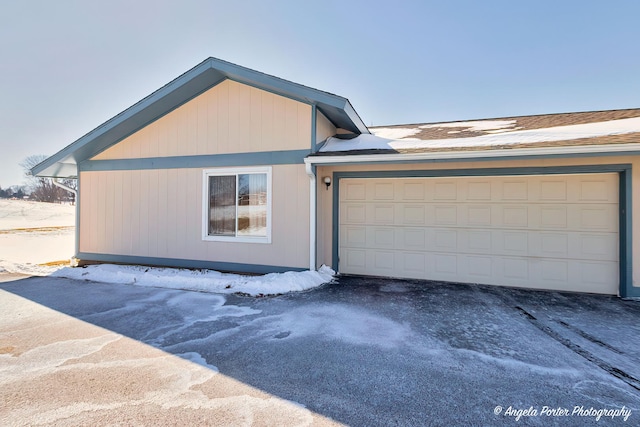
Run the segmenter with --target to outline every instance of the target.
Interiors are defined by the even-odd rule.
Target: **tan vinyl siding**
[[[615,157],[610,157],[573,159],[514,160],[483,162],[460,162],[392,165],[388,164],[372,165],[336,166],[318,166],[317,177],[331,176],[335,171],[372,171],[405,170],[442,170],[496,168],[541,167],[554,167],[579,165],[632,164],[632,189],[640,188],[640,157]],[[318,181],[318,250],[317,261],[319,265],[323,264],[332,265],[332,237],[333,227],[338,225],[332,225],[333,189],[327,192],[321,178]],[[632,201],[633,223],[632,231],[633,253],[639,253],[640,249],[640,197],[636,197],[635,193]],[[633,271],[640,271],[640,257],[634,257],[633,264]],[[640,276],[635,274],[633,286],[640,286]]]
[[[85,172],[81,172],[80,216],[80,252],[148,257],[171,258],[207,261],[308,268],[309,246],[309,182],[303,165],[276,165],[272,171],[272,244],[264,244],[202,241],[202,169],[187,169]]]
[[[335,126],[319,111],[317,111],[316,118],[316,143],[320,143],[325,141],[328,138],[335,135],[337,131]]]
[[[311,122],[311,106],[306,104],[230,80],[226,80],[94,157],[92,160],[122,159],[198,155],[276,151],[306,149],[310,148]]]

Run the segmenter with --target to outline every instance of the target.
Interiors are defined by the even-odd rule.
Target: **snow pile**
[[[576,125],[571,125],[529,130],[505,130],[475,137],[422,140],[414,138],[388,138],[387,128],[380,128],[371,130],[375,135],[364,134],[349,140],[343,140],[335,138],[329,138],[326,143],[319,151],[324,152],[381,149],[393,150],[408,149],[459,148],[496,146],[572,140],[584,138],[591,138],[640,132],[640,117]],[[459,128],[462,122],[448,124],[430,125],[424,126]],[[409,135],[415,135],[419,129],[395,129],[396,131],[403,130]],[[472,125],[468,130],[477,130],[479,125],[473,125],[474,122],[465,122]],[[491,125],[496,131],[496,124],[494,120]],[[417,130],[413,134],[408,131]]]
[[[112,265],[107,264],[85,266],[84,268],[63,268],[52,273],[51,277],[56,277],[99,282],[187,290],[217,293],[242,293],[255,296],[262,295],[272,295],[290,292],[307,290],[331,281],[335,272],[327,266],[323,266],[317,271],[274,273],[258,276],[248,276],[222,273],[211,270],[195,270]]]

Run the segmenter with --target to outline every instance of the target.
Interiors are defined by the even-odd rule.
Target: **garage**
[[[618,294],[619,285],[619,173],[587,173],[583,174],[402,178],[342,178],[339,187],[338,269],[341,273],[461,282],[571,291]]]

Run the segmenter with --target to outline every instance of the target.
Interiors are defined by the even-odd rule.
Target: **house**
[[[640,296],[640,284],[634,282],[633,271],[640,269],[640,261],[631,256],[640,243],[637,207],[633,210],[632,184],[640,179],[640,109],[545,115],[444,123],[429,123],[368,129],[347,99],[216,59],[211,57],[33,168],[34,175],[58,178],[79,177],[76,255],[80,260],[225,270],[258,273],[311,269],[325,263],[341,273],[477,283],[634,296]]]

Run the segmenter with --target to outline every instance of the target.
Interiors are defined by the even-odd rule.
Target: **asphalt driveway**
[[[183,425],[385,425],[638,425],[640,421],[640,303],[606,296],[534,291],[484,286],[348,277],[311,291],[264,298],[223,295],[47,278],[22,278],[0,274],[0,390],[0,425],[58,424]]]

